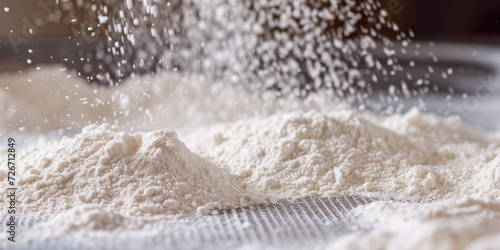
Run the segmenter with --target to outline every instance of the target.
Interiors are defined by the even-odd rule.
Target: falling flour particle
[[[42,71],[32,70],[17,74],[1,74],[0,79],[0,111],[3,115],[0,121],[0,136],[16,132],[35,133],[46,133],[60,129],[78,131],[90,124],[111,123],[124,130],[133,131],[146,131],[163,128],[180,129],[195,128],[216,123],[234,121],[245,117],[266,116],[280,111],[293,110],[331,110],[339,105],[322,96],[301,100],[290,98],[275,98],[272,93],[259,95],[254,94],[243,88],[237,88],[224,84],[215,84],[197,77],[165,72],[154,76],[144,76],[127,80],[119,86],[110,88],[88,84],[74,76],[68,78],[66,70],[58,66],[44,66]]]

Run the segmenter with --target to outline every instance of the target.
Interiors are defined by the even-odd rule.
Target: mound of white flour
[[[240,88],[194,81],[179,75],[166,75],[136,79],[116,88],[91,87],[79,81],[65,80],[65,74],[52,67],[39,72],[35,71],[18,77],[17,81],[1,81],[0,109],[5,116],[0,121],[0,134],[5,135],[14,131],[29,132],[44,132],[61,129],[73,130],[94,123],[72,138],[42,144],[31,150],[19,152],[17,159],[18,173],[18,213],[60,214],[24,233],[40,235],[48,231],[47,238],[77,233],[83,235],[91,231],[122,232],[140,230],[149,222],[144,218],[162,216],[167,220],[179,215],[217,213],[220,208],[240,206],[284,198],[319,196],[356,195],[382,197],[397,197],[433,200],[475,197],[480,200],[451,200],[426,206],[385,203],[387,214],[380,222],[371,222],[378,232],[356,234],[364,240],[355,243],[350,236],[339,243],[348,248],[356,249],[366,243],[385,248],[405,249],[398,245],[418,230],[413,242],[425,241],[430,248],[451,249],[456,239],[460,247],[484,246],[498,236],[498,204],[485,198],[500,198],[500,136],[468,128],[457,118],[444,118],[422,113],[415,109],[405,114],[386,117],[339,107],[336,103],[321,98],[313,99],[288,100],[253,95]],[[6,195],[7,172],[0,170],[0,195]],[[392,213],[402,215],[401,223],[390,222]],[[174,131],[165,128],[173,128],[179,131],[181,141]],[[366,211],[381,214],[369,206]],[[437,238],[427,232],[442,233]],[[141,130],[134,134],[128,130]],[[7,153],[1,152],[0,159]]]
[[[500,140],[496,137],[470,129],[454,118],[445,119],[423,114],[415,109],[402,116],[394,116],[387,118],[372,118],[355,111],[340,111],[328,113],[314,112],[277,114],[264,119],[252,119],[223,124],[207,129],[203,129],[187,137],[195,151],[219,164],[248,185],[254,186],[272,198],[297,197],[306,197],[316,195],[358,195],[384,197],[411,197],[431,199],[456,198],[467,196],[483,197],[488,196],[500,197]]]
[[[66,138],[56,143],[50,143],[24,155],[18,161],[17,165],[21,166],[17,183],[18,187],[19,213],[31,212],[46,213],[60,212],[80,204],[92,203],[114,209],[126,214],[188,214],[193,213],[206,214],[215,209],[243,205],[256,201],[245,185],[225,171],[189,151],[183,143],[178,140],[175,132],[167,129],[146,133],[132,134],[118,130],[106,124],[99,126],[88,126],[82,132],[73,138]],[[6,174],[0,174],[2,188],[0,194],[5,197],[7,191],[4,187]]]
[[[357,215],[368,224],[376,229],[370,232],[358,232],[344,237],[332,245],[332,249],[344,249],[348,250],[367,249],[381,250],[386,249],[399,249],[403,250],[430,249],[448,250],[463,249],[497,249],[500,244],[500,202],[496,200],[482,200],[468,198],[464,199],[443,201],[430,204],[417,204],[393,202],[377,202],[364,206],[358,207],[353,213]]]
[[[264,118],[244,119],[184,133],[185,138],[196,152],[209,158],[215,165],[191,152],[177,137],[175,131],[165,130],[132,134],[106,124],[86,127],[80,135],[54,143],[50,143],[21,156],[18,165],[22,166],[18,182],[20,207],[25,212],[58,212],[80,204],[91,203],[117,209],[125,214],[205,214],[215,209],[255,203],[261,200],[254,197],[272,199],[317,196],[353,195],[435,199],[466,197],[500,197],[500,147],[498,137],[470,129],[454,118],[445,119],[423,114],[414,109],[405,115],[386,118],[374,118],[356,111],[340,110],[335,112],[325,113],[314,111],[277,114]],[[1,185],[5,185],[6,172],[0,171]]]

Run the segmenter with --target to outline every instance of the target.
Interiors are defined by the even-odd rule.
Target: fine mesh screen
[[[19,243],[10,244],[9,249],[228,249],[252,247],[259,249],[270,247],[274,249],[323,249],[338,237],[353,231],[363,229],[348,212],[358,206],[375,201],[375,199],[355,196],[345,196],[341,197],[319,197],[284,200],[277,203],[223,210],[219,215],[201,216],[195,216],[173,223],[160,232],[153,235],[139,234],[135,237],[129,237],[125,239],[116,237],[107,237],[75,240],[68,237],[57,238],[50,241],[36,242],[24,246]],[[24,217],[18,221],[18,231],[46,219],[42,218],[35,219]],[[5,217],[2,222],[2,231],[5,232]]]

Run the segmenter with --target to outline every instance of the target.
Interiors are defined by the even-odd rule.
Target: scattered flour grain
[[[51,131],[66,130],[75,132],[90,124],[110,123],[128,131],[148,131],[167,127],[175,130],[193,128],[223,122],[229,122],[247,117],[266,116],[280,111],[293,110],[330,110],[339,106],[327,97],[316,95],[303,99],[274,97],[273,93],[261,94],[253,94],[243,87],[225,84],[216,84],[200,77],[164,72],[154,76],[144,76],[128,79],[119,86],[107,87],[92,85],[71,75],[61,66],[43,66],[43,70],[31,70],[18,74],[12,73],[0,75],[0,112],[4,115],[0,121],[0,136],[17,132],[46,134]]]

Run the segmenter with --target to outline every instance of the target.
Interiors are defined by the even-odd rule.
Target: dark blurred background
[[[467,0],[380,0],[382,4],[388,11],[390,16],[403,30],[412,29],[415,33],[417,39],[423,40],[477,42],[486,43],[500,43],[500,0],[481,0],[477,1]],[[23,24],[20,20],[22,16],[30,17],[35,13],[41,9],[36,0],[0,0],[0,37],[5,39],[8,32],[20,33]],[[49,24],[38,32],[37,37],[56,36],[67,36],[71,35],[71,29],[67,24],[69,20],[64,23],[58,24]],[[76,10],[76,16],[82,16],[81,10]],[[9,8],[8,12],[4,11],[5,6]],[[75,2],[79,0],[71,0],[70,2]]]
[[[381,0],[382,4],[388,11],[393,20],[404,30],[411,29],[415,32],[417,40],[453,41],[464,42],[475,42],[496,44],[500,44],[500,1],[496,0],[481,0],[477,1],[465,0]]]

